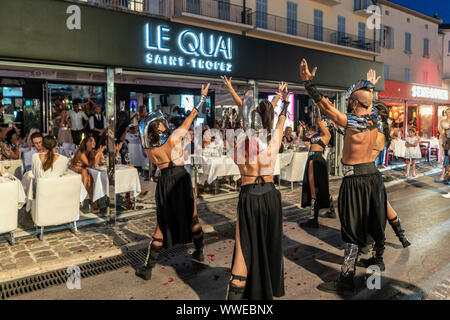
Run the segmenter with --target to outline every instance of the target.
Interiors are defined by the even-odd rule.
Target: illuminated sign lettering
[[[412,88],[412,97],[424,98],[433,99],[443,100],[447,100],[449,99],[448,90],[446,90],[428,87],[414,86]]]
[[[149,22],[145,26],[145,41],[146,49],[153,52],[146,53],[145,60],[147,64],[167,66],[175,68],[188,67],[197,70],[203,70],[221,73],[230,73],[232,70],[233,47],[231,38],[225,38],[221,35],[218,36],[214,34],[206,35],[202,32],[198,33],[191,30],[184,30],[177,35],[176,38],[171,39],[171,28],[163,25],[158,25],[154,30]],[[177,51],[179,54],[172,54],[172,48],[170,46],[171,40],[176,40]],[[170,55],[166,54],[171,51]]]

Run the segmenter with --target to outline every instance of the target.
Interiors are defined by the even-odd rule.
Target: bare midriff
[[[353,165],[365,163],[373,162],[373,152],[378,133],[378,128],[373,128],[375,129],[358,132],[350,130],[346,130],[344,141],[343,153],[342,160],[343,164],[349,165]]]

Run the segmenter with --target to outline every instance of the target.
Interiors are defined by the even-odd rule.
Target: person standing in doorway
[[[104,145],[105,143],[106,134],[105,134],[107,126],[106,119],[102,114],[102,107],[97,105],[96,105],[95,109],[95,113],[91,116],[89,120],[90,126],[91,131],[93,132],[93,136],[97,145]]]
[[[78,146],[80,144],[83,132],[89,119],[86,114],[82,111],[80,109],[80,102],[77,98],[73,104],[73,109],[69,111],[69,113],[71,124],[71,133],[73,141],[74,144]],[[83,124],[83,120],[87,122]]]

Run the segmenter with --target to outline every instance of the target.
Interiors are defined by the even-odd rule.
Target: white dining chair
[[[6,182],[0,183],[0,234],[9,233],[10,239],[10,244],[13,245],[15,243],[13,230],[17,229],[18,221],[18,189],[17,185],[18,181],[12,181],[10,182]]]
[[[32,218],[35,225],[41,228],[40,239],[42,242],[44,235],[44,227],[73,223],[74,232],[78,232],[76,222],[79,218],[79,207],[81,187],[82,182],[81,175],[69,175],[58,178],[43,178],[37,179],[36,194],[32,207]]]
[[[293,190],[293,183],[296,182],[302,181],[303,177],[305,164],[308,157],[308,152],[295,152],[292,159],[290,164],[286,167],[280,170],[280,179],[291,182],[291,190]]]

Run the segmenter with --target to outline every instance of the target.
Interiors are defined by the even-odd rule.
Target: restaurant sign
[[[233,55],[232,38],[214,33],[196,32],[189,29],[185,29],[177,33],[172,32],[171,26],[163,25],[153,25],[148,22],[145,26],[145,47],[146,49],[145,60],[147,64],[163,66],[173,69],[186,67],[195,70],[203,70],[215,72],[222,74],[232,72],[232,61]]]
[[[447,100],[449,99],[448,90],[439,89],[437,88],[427,87],[417,86],[413,86],[412,89],[412,97],[424,98],[442,100]]]

